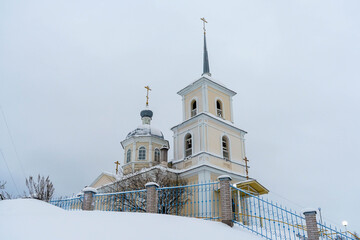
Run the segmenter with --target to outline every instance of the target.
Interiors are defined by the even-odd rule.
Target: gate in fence
[[[305,217],[294,211],[271,201],[263,199],[239,188],[234,187],[230,183],[230,176],[218,182],[213,182],[193,184],[184,186],[164,187],[157,187],[155,184],[146,186],[147,189],[113,193],[94,194],[96,192],[84,191],[84,195],[72,198],[58,199],[52,199],[49,203],[67,210],[91,210],[108,211],[131,212],[150,212],[180,216],[191,217],[224,222],[228,224],[228,221],[247,229],[257,234],[266,239],[274,240],[280,239],[301,240],[312,239],[333,240],[357,240],[357,238],[349,232],[343,232],[339,229],[328,226],[316,222],[316,212],[306,214]]]

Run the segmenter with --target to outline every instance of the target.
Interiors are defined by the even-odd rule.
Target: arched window
[[[185,157],[191,156],[192,154],[192,138],[191,134],[187,134],[185,137]]]
[[[191,117],[194,117],[197,113],[197,104],[196,100],[193,100],[191,103]]]
[[[230,155],[229,152],[229,139],[225,136],[223,136],[222,139],[222,148],[223,158],[228,160]]]
[[[160,150],[156,148],[154,154],[154,161],[156,162],[160,162]]]
[[[126,161],[128,164],[131,160],[131,151],[132,150],[128,149],[126,157]]]
[[[216,103],[216,112],[217,116],[223,118],[223,113],[222,102],[219,100],[217,100]]]
[[[146,148],[142,146],[142,147],[139,148],[139,151],[138,160],[145,160],[146,156]]]

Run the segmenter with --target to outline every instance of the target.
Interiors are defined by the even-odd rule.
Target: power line
[[[302,209],[306,208],[305,207],[296,202],[285,197],[279,194],[274,192],[275,191],[271,191],[271,193],[279,197],[284,199],[289,202],[301,208]],[[323,223],[323,219],[327,220],[327,221],[331,222],[336,225],[340,224],[336,221],[327,217],[321,216],[322,220]],[[321,213],[323,216],[323,211]]]
[[[0,152],[2,156],[2,157],[4,160],[6,166],[9,172],[11,178],[18,194],[19,196],[20,194],[20,193],[16,184],[10,170],[4,155],[1,149],[0,148]]]
[[[285,197],[273,191],[271,191],[271,193],[289,202],[297,206],[298,207],[300,207],[302,209],[305,207],[301,205],[300,204]]]
[[[5,113],[2,108],[0,104],[0,109],[2,113],[3,118],[11,140],[12,145],[14,149],[16,157],[21,168],[22,173],[24,178],[26,178],[25,172],[21,161],[18,154],[17,149],[14,142],[11,132],[6,119]]]

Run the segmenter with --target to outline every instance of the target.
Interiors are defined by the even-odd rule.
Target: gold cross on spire
[[[117,164],[116,165],[116,176],[118,173],[118,166],[121,164],[119,163],[121,162],[117,161],[113,163]]]
[[[248,172],[248,163],[249,161],[245,155],[244,161],[245,161],[246,172],[246,176],[247,180],[249,179]]]
[[[147,107],[148,105],[149,95],[149,91],[151,91],[150,87],[149,86],[145,86],[145,89],[147,89],[146,104]]]
[[[203,21],[203,26],[204,34],[206,34],[205,22],[206,23],[208,23],[204,17],[203,18],[199,18]]]

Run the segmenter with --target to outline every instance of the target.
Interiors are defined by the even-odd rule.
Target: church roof
[[[145,124],[138,126],[136,129],[128,133],[126,139],[128,139],[132,137],[147,136],[153,136],[158,137],[162,139],[164,139],[164,136],[162,132],[158,129],[147,124]]]
[[[224,124],[231,127],[236,130],[244,133],[247,134],[247,132],[237,127],[231,122],[227,120],[221,118],[210,113],[206,112],[201,112],[195,116],[186,120],[175,126],[170,129],[173,131],[174,131],[174,129],[187,123],[193,121],[198,121],[199,118],[203,116],[205,116],[209,117],[213,119],[215,119]]]
[[[209,85],[219,89],[227,93],[228,95],[233,96],[237,94],[236,92],[228,88],[221,82],[217,80],[206,74],[204,74],[198,79],[197,79],[188,85],[176,93],[182,96],[195,89],[205,82]]]

